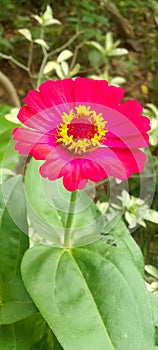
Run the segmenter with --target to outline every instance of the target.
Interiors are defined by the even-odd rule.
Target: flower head
[[[63,183],[67,190],[72,191],[78,188],[81,189],[85,186],[88,180],[96,182],[109,176],[113,176],[122,180],[129,178],[133,172],[141,172],[144,168],[146,156],[139,148],[143,148],[148,146],[148,135],[147,133],[150,129],[149,119],[145,116],[141,116],[142,108],[140,104],[135,100],[130,100],[120,103],[124,93],[124,89],[113,86],[108,86],[107,82],[103,80],[94,81],[87,78],[76,78],[75,80],[67,79],[56,81],[47,81],[39,87],[39,91],[31,90],[24,100],[26,106],[21,107],[17,118],[24,124],[24,128],[22,127],[16,128],[13,133],[13,138],[17,141],[15,147],[21,154],[30,154],[36,159],[45,161],[40,168],[40,174],[50,180],[55,180],[63,176]]]

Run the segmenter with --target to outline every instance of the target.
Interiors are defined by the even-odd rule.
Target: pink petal
[[[47,109],[49,106],[43,99],[38,91],[34,90],[30,90],[26,97],[24,98],[24,102],[26,103],[30,110],[34,112],[34,113],[38,113],[40,111],[44,109]]]
[[[137,100],[128,100],[124,102],[119,106],[118,106],[117,110],[121,113],[129,117],[130,118],[132,118],[138,116],[142,113],[142,109],[143,110],[141,105],[140,104]]]
[[[73,98],[73,87],[74,83],[72,79],[68,78],[70,79],[66,79],[55,81],[53,81],[49,80],[42,84],[39,88],[41,95],[44,100],[48,106],[52,106],[56,105],[65,104],[70,102],[70,103],[74,101]]]
[[[100,167],[100,165],[93,161],[87,160],[89,159],[84,159],[83,163],[82,164],[82,172],[84,176],[85,179],[88,179],[94,182],[100,181],[102,179],[107,177],[107,175],[102,167]]]
[[[143,133],[146,133],[146,131],[150,130],[150,121],[147,117],[143,116],[139,116],[129,120],[128,116],[124,115],[120,113],[116,110],[111,108],[105,107],[100,109],[100,112],[102,112],[104,120],[107,122],[106,125],[106,129],[116,137],[119,137],[120,139],[124,138],[139,135],[141,138]]]
[[[21,107],[17,116],[17,117],[21,122],[25,124],[26,121],[27,123],[27,119],[28,120],[33,116],[33,112],[26,106],[22,106],[24,107]]]
[[[45,109],[40,111],[39,113],[35,114],[31,111],[28,107],[24,106],[25,107],[21,107],[17,117],[18,117],[19,120],[26,126],[33,129],[45,132],[49,132],[51,133],[53,128],[54,128],[62,122],[62,117],[61,119],[62,112],[57,110],[57,108],[55,107]]]
[[[79,188],[81,189],[84,183],[85,186],[85,181],[83,184],[84,177],[82,171],[82,166],[83,160],[79,158],[80,159],[75,159],[66,164],[60,173],[60,176],[63,176],[63,183],[65,187],[68,191],[73,191]],[[81,187],[80,185],[81,182]]]
[[[33,157],[38,160],[42,160],[46,159],[52,150],[52,146],[45,144],[38,144],[34,145],[30,152]]]
[[[50,180],[55,180],[61,177],[62,176],[61,173],[62,168],[71,160],[71,156],[70,152],[65,149],[64,147],[59,145],[51,151],[47,158],[45,162],[40,168],[40,173],[44,178],[48,178]]]
[[[151,127],[150,126],[150,119],[148,117],[144,116],[138,116],[140,117],[136,117],[131,120],[138,129],[139,130],[143,133],[147,132],[149,131]]]
[[[87,106],[88,104],[88,102],[100,104],[104,104],[104,97],[108,87],[108,83],[106,81],[102,80],[95,81],[88,78],[76,78],[74,82],[74,100],[77,102],[84,103],[85,101]]]
[[[16,146],[15,144],[15,149],[19,151],[20,154],[31,154],[37,159],[46,159],[42,157],[47,156],[50,151],[56,144],[56,140],[54,136],[46,134],[41,133],[33,130],[22,128],[15,128],[13,132],[13,139],[17,141]],[[40,146],[39,150],[38,146]],[[41,149],[41,153],[40,155],[40,151]]]
[[[139,150],[135,149],[133,150],[112,148],[100,147],[91,153],[87,154],[86,153],[86,158],[96,162],[98,164],[102,167],[109,177],[110,176],[111,176],[124,180],[130,177],[133,172],[141,172],[144,168],[146,157],[144,153]]]
[[[106,134],[106,138],[103,144],[109,147],[126,148],[143,148],[148,146],[149,142],[149,135],[145,133],[141,134],[141,133],[136,134],[138,135],[128,136],[121,136],[121,138],[120,138],[116,136],[111,132],[109,132]]]
[[[107,130],[108,130],[116,136],[122,139],[123,137],[127,138],[126,137],[138,136],[141,138],[142,138],[142,134],[149,130],[150,130],[150,126],[146,127],[146,125],[143,125],[143,119],[141,125],[141,117],[139,118],[140,120],[137,120],[135,124],[135,120],[131,121],[132,120],[126,119],[128,118],[122,115],[118,116],[118,122],[120,122],[120,124],[113,125],[109,125],[112,123],[108,122],[107,122],[106,126]]]
[[[119,104],[122,99],[124,95],[124,90],[122,88],[114,86],[109,86],[107,91],[104,97],[104,105],[110,107],[115,108]]]

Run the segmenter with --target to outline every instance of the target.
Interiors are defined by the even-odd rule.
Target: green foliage
[[[71,0],[67,1],[67,6],[71,8],[71,17],[68,13],[67,19],[66,17],[66,22],[69,22],[73,27],[77,25],[80,31],[84,31],[82,36],[83,40],[86,40],[94,36],[95,36],[97,40],[101,39],[103,34],[110,26],[109,18],[108,17],[104,15],[104,10],[101,4],[100,3],[96,4],[95,0],[90,0],[81,2],[77,0],[74,1]]]
[[[11,111],[12,107],[3,105],[0,105],[0,167],[11,168],[9,169],[14,169],[18,159],[19,158],[14,148],[14,144],[12,140],[12,133],[13,129],[18,125],[5,119],[5,115]]]
[[[146,108],[144,108],[144,113],[150,118],[151,124],[151,129],[149,133],[150,144],[153,146],[157,146],[158,142],[158,109],[155,105],[151,103],[147,103],[146,106]]]
[[[8,349],[25,350],[62,350],[62,349],[56,338],[49,328],[44,320],[38,312],[36,314],[15,323],[8,325],[0,326],[0,349],[10,350]]]
[[[138,224],[144,227],[146,227],[144,220],[148,220],[156,224],[158,224],[158,215],[157,211],[150,209],[149,205],[148,204],[145,200],[132,196],[130,196],[128,192],[124,189],[121,194],[121,196],[117,196],[117,198],[121,201],[121,205],[117,205],[112,203],[112,207],[119,210],[124,211],[125,218],[129,225],[129,228],[133,228]]]
[[[62,180],[60,179],[56,181],[50,181],[41,177],[39,173],[39,168],[42,163],[43,162],[32,159],[27,169],[25,179],[25,187],[28,205],[28,213],[35,232],[32,238],[44,241],[48,244],[60,246],[64,245],[64,236],[67,232],[67,221],[69,210],[69,205],[71,193],[64,188],[62,184]],[[81,245],[97,240],[104,224],[104,221],[100,211],[96,207],[92,200],[87,196],[85,192],[81,191],[78,195],[71,229],[70,246],[77,245]],[[38,233],[37,238],[35,233]]]
[[[85,347],[87,349],[110,349],[133,350],[133,348],[144,350],[154,349],[153,342],[154,332],[150,307],[143,280],[135,264],[131,258],[131,254],[117,235],[120,230],[122,237],[126,231],[125,226],[120,224],[111,232],[111,236],[117,236],[117,247],[107,244],[106,238],[87,246],[66,250],[38,245],[27,251],[23,260],[22,267],[22,273],[27,289],[49,325],[56,335],[65,350],[81,349]],[[127,303],[124,301],[128,301],[128,313],[127,310]]]
[[[146,265],[145,268],[146,275],[145,277],[147,285],[148,290],[151,292],[156,294],[157,296],[157,300],[158,298],[158,269],[154,266],[150,265]],[[158,321],[157,324],[158,326]],[[158,314],[158,311],[157,312]]]
[[[27,233],[26,208],[21,176],[16,176],[5,182],[1,188],[0,197],[0,323],[1,325],[13,323],[22,319],[34,313],[36,310],[27,292],[26,291],[21,278],[20,268],[21,260],[25,251],[29,248],[29,243]],[[19,204],[15,208],[15,203]]]

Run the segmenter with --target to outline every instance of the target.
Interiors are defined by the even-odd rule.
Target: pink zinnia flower
[[[88,179],[95,182],[107,177],[112,176],[122,180],[129,178],[133,172],[141,172],[144,168],[146,156],[139,148],[143,148],[148,146],[148,138],[147,131],[150,131],[149,119],[141,115],[142,111],[141,105],[135,100],[130,100],[120,103],[124,93],[123,88],[108,85],[107,81],[99,80],[95,81],[87,78],[76,78],[75,80],[67,79],[56,81],[47,81],[39,87],[39,91],[31,90],[24,100],[27,106],[21,107],[18,117],[25,127],[16,128],[13,133],[13,138],[17,141],[15,148],[22,154],[31,154],[36,160],[45,160],[40,169],[40,173],[43,177],[53,180],[63,177],[63,183],[67,190],[72,191],[76,189],[81,189],[85,186]]]

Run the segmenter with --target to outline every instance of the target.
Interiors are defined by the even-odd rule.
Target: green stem
[[[64,245],[65,247],[69,247],[70,240],[71,234],[71,229],[73,221],[75,208],[77,196],[78,195],[78,191],[76,190],[71,193],[70,201],[69,210],[66,223],[65,230]]]

